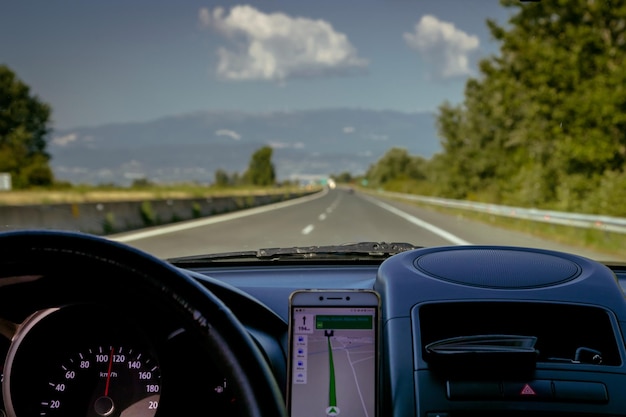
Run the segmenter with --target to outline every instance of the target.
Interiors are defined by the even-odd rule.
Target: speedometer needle
[[[111,374],[113,359],[114,349],[112,346],[111,348],[108,367],[107,376],[104,396],[108,396]]]

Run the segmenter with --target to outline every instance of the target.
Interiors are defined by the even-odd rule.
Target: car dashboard
[[[378,403],[379,416],[461,416],[578,415],[595,416],[626,415],[626,350],[624,340],[626,305],[620,283],[626,281],[626,267],[615,265],[608,266],[576,255],[529,248],[494,246],[450,246],[409,250],[380,261],[353,260],[272,262],[220,262],[172,267],[220,301],[220,312],[200,318],[216,325],[227,315],[242,326],[270,372],[252,384],[277,386],[283,402],[287,391],[289,295],[299,289],[374,289],[381,297]],[[244,392],[228,372],[228,360],[191,330],[188,318],[178,315],[179,306],[157,293],[170,291],[162,281],[158,290],[132,284],[121,272],[79,260],[50,268],[4,259],[0,285],[0,349],[4,359],[2,409],[8,416],[61,415],[178,415],[185,413],[213,415],[239,415]],[[109,259],[126,255],[123,245],[110,243],[118,249]]]

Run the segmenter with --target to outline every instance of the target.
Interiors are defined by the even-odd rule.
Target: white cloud
[[[121,164],[121,167],[126,170],[132,171],[136,171],[140,170],[144,167],[143,166],[141,162],[133,159],[133,160],[128,161]]]
[[[129,179],[135,180],[136,179],[141,179],[146,178],[146,175],[142,172],[126,172],[122,175],[124,175],[124,178]]]
[[[223,129],[215,131],[215,135],[220,136],[226,136],[238,141],[239,140],[241,139],[241,135],[234,131],[226,129]]]
[[[343,133],[348,134],[354,133],[355,132],[355,128],[352,126],[347,126],[342,129]]]
[[[69,145],[73,143],[75,144],[80,142],[84,146],[90,148],[94,147],[95,138],[90,135],[80,136],[76,133],[71,133],[61,136],[53,137],[51,141],[52,144],[57,146],[64,147]]]
[[[53,138],[52,141],[53,144],[59,146],[66,146],[73,142],[75,142],[78,140],[78,136],[76,133],[72,133],[62,136]]]
[[[371,134],[366,137],[369,139],[375,141],[385,141],[389,140],[389,136],[388,135],[380,134]]]
[[[198,16],[200,25],[204,27],[208,27],[210,24],[211,20],[211,16],[209,10],[206,8],[201,8],[199,11]]]
[[[414,32],[408,32],[403,35],[407,45],[418,52],[433,68],[435,77],[446,78],[468,75],[472,72],[469,66],[469,54],[480,46],[479,37],[471,35],[455,27],[452,23],[442,21],[431,15],[424,15],[415,26]]]
[[[108,169],[102,169],[97,171],[97,176],[100,178],[110,178],[114,176],[114,172],[112,170]]]
[[[70,166],[59,166],[55,167],[55,172],[71,174],[85,174],[89,172],[90,171],[86,168],[82,167]]]
[[[350,42],[345,34],[337,31],[327,21],[288,16],[282,13],[266,14],[248,5],[232,7],[228,13],[220,6],[211,11],[206,8],[200,9],[198,16],[201,26],[210,28],[234,43],[233,49],[219,48],[217,52],[219,60],[217,67],[217,73],[220,78],[231,80],[268,80],[282,82],[287,79],[296,77],[315,77],[338,74],[344,74],[360,70],[369,65],[367,61],[359,57],[356,49]]]
[[[290,143],[278,141],[270,141],[268,145],[274,149],[284,149],[288,148],[297,149],[303,149],[306,145],[302,142]]]

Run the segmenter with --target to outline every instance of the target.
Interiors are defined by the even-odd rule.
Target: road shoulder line
[[[215,216],[207,218],[186,221],[170,225],[147,229],[143,229],[139,231],[126,233],[116,236],[109,236],[108,239],[119,242],[128,242],[162,235],[196,228],[227,221],[262,213],[303,203],[323,197],[329,192],[326,188],[324,191],[307,196],[277,203]]]
[[[381,201],[368,196],[362,196],[363,198],[372,203],[408,221],[413,224],[426,230],[456,245],[471,245],[471,243],[451,233],[432,224],[422,220],[399,209]]]

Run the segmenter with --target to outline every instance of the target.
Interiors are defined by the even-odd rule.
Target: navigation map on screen
[[[339,415],[375,417],[376,351],[376,307],[294,307],[292,321],[293,330],[292,334],[291,417],[335,416]]]

